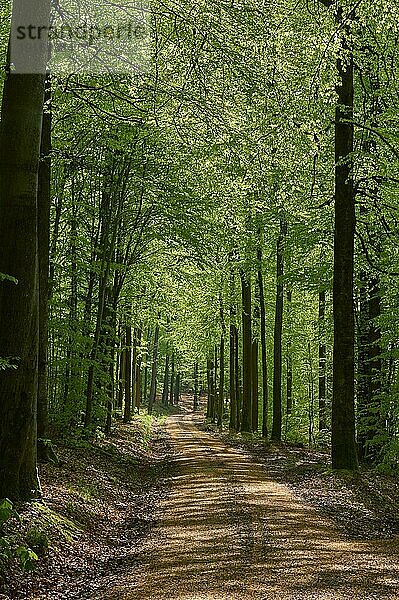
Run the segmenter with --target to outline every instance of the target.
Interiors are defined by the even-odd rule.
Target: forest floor
[[[139,572],[135,571],[100,596],[101,600],[243,600],[375,599],[399,598],[399,539],[392,532],[383,539],[353,539],[332,519],[324,515],[314,501],[305,501],[298,493],[303,486],[304,475],[293,476],[283,464],[293,463],[293,459],[268,461],[241,447],[233,447],[217,434],[204,430],[202,416],[187,412],[169,418],[166,426],[174,451],[170,491],[157,512],[158,518],[145,543],[144,553],[146,560]],[[332,495],[339,497],[338,481],[330,485]],[[343,490],[341,500],[344,505],[352,483]],[[296,493],[280,480],[291,479],[290,485],[297,488]],[[302,454],[302,462],[312,462]],[[321,495],[327,494],[324,483]],[[273,463],[272,473],[268,467]]]
[[[93,444],[58,447],[61,465],[42,466],[43,503],[19,506],[23,526],[15,525],[40,546],[40,531],[47,532],[50,544],[33,573],[24,575],[14,566],[0,590],[0,600],[151,600],[220,600],[399,599],[399,550],[398,521],[393,517],[399,514],[398,479],[366,471],[353,475],[330,472],[327,453],[291,447],[265,445],[259,440],[219,433],[204,423],[202,413],[191,413],[192,398],[186,398],[180,411],[167,419],[165,426],[136,419],[129,425],[118,424],[112,437]]]
[[[75,600],[87,598],[97,599],[102,592],[139,567],[143,560],[142,552],[144,539],[155,522],[155,509],[166,493],[165,480],[168,470],[168,446],[164,430],[159,423],[145,415],[134,418],[131,424],[117,423],[111,437],[93,442],[71,440],[57,444],[56,449],[60,464],[42,464],[39,469],[43,496],[40,502],[20,504],[16,506],[21,518],[21,523],[14,519],[7,523],[6,534],[18,544],[28,545],[40,556],[34,571],[23,574],[17,561],[7,565],[2,578],[0,572],[0,600]]]
[[[366,540],[391,539],[399,535],[399,479],[397,475],[390,475],[362,465],[358,472],[333,471],[330,466],[330,453],[322,450],[299,447],[294,444],[276,444],[264,443],[261,439],[226,433],[220,437],[230,446],[246,450],[256,460],[260,461],[267,472],[273,479],[288,486],[293,492],[326,516],[332,519],[337,527],[350,539]],[[198,425],[202,430],[217,433],[214,425]]]

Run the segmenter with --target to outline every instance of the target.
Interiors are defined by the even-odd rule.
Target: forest
[[[399,6],[395,0],[204,0],[102,1],[2,0],[0,7],[0,535],[0,598],[177,598],[399,598],[397,555],[399,447]],[[119,518],[118,493],[132,512],[122,528],[134,547],[160,531],[167,544],[142,581],[120,589],[114,582],[86,591],[73,590],[73,577],[64,589],[46,588],[41,552],[48,562],[55,527],[66,544],[84,547],[82,530],[94,526],[98,498],[92,489],[110,479],[103,500],[108,503],[107,536]],[[349,550],[338,534],[328,533],[328,521],[364,502],[362,513],[384,510],[383,524],[375,535],[358,535]],[[278,569],[267,557],[276,545],[288,574],[296,568],[295,555],[305,552],[295,589],[276,584]],[[322,500],[313,501],[305,469],[331,487],[332,507],[317,517]],[[87,524],[69,496],[76,487],[75,466],[88,487],[78,502],[93,503]],[[345,553],[358,556],[345,583],[325,575],[337,560],[344,571]],[[177,549],[171,521],[184,523],[186,553]],[[238,536],[236,542],[226,542],[221,514],[230,515]],[[312,522],[323,549],[306,548],[307,530]],[[193,564],[214,555],[208,580]],[[188,519],[208,497],[209,508],[195,526]],[[363,539],[389,539],[383,550],[370,550]],[[230,544],[234,549],[218,581],[218,570]],[[320,559],[319,573],[305,565]],[[293,514],[304,529],[294,533]],[[107,569],[125,581],[125,571]],[[252,576],[244,564],[251,553]],[[210,530],[216,544],[204,541]],[[213,486],[229,489],[217,496]]]

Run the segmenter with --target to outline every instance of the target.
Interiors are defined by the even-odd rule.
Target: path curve
[[[268,477],[263,467],[242,450],[228,447],[214,435],[199,430],[195,424],[197,418],[192,412],[169,417],[166,426],[173,445],[175,468],[170,494],[160,507],[159,520],[148,541],[146,551],[147,561],[136,573],[102,596],[104,600],[304,600],[399,599],[399,541],[363,542],[348,541],[329,520],[298,498],[285,486]]]

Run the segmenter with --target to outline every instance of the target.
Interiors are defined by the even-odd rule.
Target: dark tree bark
[[[241,432],[252,432],[252,350],[251,303],[251,285],[250,278],[242,271],[240,271],[242,299],[242,320],[243,342],[243,355],[242,359],[243,379],[243,392],[242,407]]]
[[[276,303],[274,333],[274,357],[273,380],[273,417],[271,438],[276,441],[281,441],[282,419],[282,347],[282,337],[283,305],[284,301],[283,294],[283,285],[282,281],[283,273],[283,248],[287,227],[285,221],[280,221],[280,232],[277,243],[276,276]]]
[[[162,404],[166,405],[168,404],[169,382],[169,356],[170,355],[166,354],[165,361],[164,380],[163,384],[162,399]]]
[[[217,424],[221,429],[223,422],[224,398],[224,377],[225,373],[224,356],[224,336],[222,333],[220,341],[219,362],[219,394],[218,405]]]
[[[222,294],[223,293],[219,292],[220,321],[221,328],[220,347],[219,353],[220,357],[219,372],[220,370],[219,379],[219,389],[218,408],[217,423],[219,428],[222,428],[223,423],[224,403],[224,395],[225,373],[225,338],[226,330],[224,316],[224,310]]]
[[[159,333],[159,325],[158,322],[155,329],[153,345],[152,361],[151,380],[150,389],[150,393],[148,405],[148,413],[151,414],[156,397],[157,383],[157,361],[158,355]]]
[[[335,215],[334,250],[333,308],[334,330],[333,373],[332,426],[332,468],[354,470],[358,467],[355,436],[354,383],[354,319],[353,296],[355,215],[355,201],[352,170],[353,164],[353,57],[347,41],[348,35],[348,24],[341,33],[341,55],[336,62],[340,81],[336,88],[338,93],[335,121]],[[338,7],[337,23],[342,25],[343,19],[342,8]]]
[[[268,387],[267,351],[266,334],[266,316],[264,290],[262,266],[262,249],[260,243],[259,244],[257,250],[258,267],[257,278],[259,293],[260,323],[261,362],[262,366],[262,436],[266,439],[268,436],[268,406],[269,402]]]
[[[45,100],[47,104],[43,117],[38,184],[38,253],[39,275],[39,321],[38,376],[37,419],[37,449],[39,461],[54,461],[54,454],[47,440],[48,434],[48,383],[47,379],[48,369],[48,339],[49,297],[50,293],[49,282],[49,258],[50,236],[51,174],[51,126],[52,122],[51,105],[51,84],[50,75],[47,75],[46,81]]]
[[[132,334],[132,330],[131,325],[127,325],[125,332],[126,347],[125,354],[125,378],[124,376],[125,389],[124,422],[126,423],[130,422],[131,418],[132,400]]]
[[[174,353],[172,353],[171,364],[171,374],[170,383],[169,404],[173,405],[174,398],[174,394],[175,374],[175,358]]]
[[[252,432],[258,432],[259,420],[258,416],[259,406],[259,394],[258,389],[259,385],[258,364],[258,340],[254,339],[252,342],[252,389],[251,393],[252,401]]]
[[[234,431],[238,431],[238,423],[237,419],[238,415],[237,381],[236,374],[236,340],[237,332],[235,323],[230,323],[230,334],[229,341],[230,339],[229,356],[229,380],[230,402],[230,415],[229,428]]]
[[[135,373],[135,391],[134,404],[136,408],[138,415],[140,412],[140,408],[142,392],[142,388],[141,384],[142,382],[141,371],[141,367],[142,359],[140,350],[141,346],[142,332],[142,328],[138,326],[137,331],[137,338],[136,336],[137,344],[136,358]]]
[[[236,400],[236,415],[237,431],[239,431],[241,427],[241,419],[242,397],[242,389],[240,383],[240,376],[239,353],[239,339],[238,330],[235,326],[235,349],[234,353],[235,359],[235,378]]]
[[[323,291],[319,293],[319,320],[318,318],[319,326],[319,375],[318,398],[319,426],[320,431],[327,429],[326,408],[326,347],[324,339],[325,321],[325,292]]]
[[[123,338],[122,343],[122,348],[120,352],[119,378],[118,404],[118,409],[122,411],[125,385],[126,361],[126,354],[125,341]]]
[[[0,273],[14,277],[18,283],[6,279],[0,282],[0,346],[2,358],[9,359],[15,368],[0,369],[0,400],[2,416],[0,422],[0,497],[8,497],[14,500],[22,500],[41,495],[36,464],[37,457],[36,444],[38,377],[39,317],[38,249],[37,228],[38,218],[37,207],[38,177],[47,54],[47,39],[42,44],[38,42],[31,60],[37,63],[27,74],[6,70],[1,113],[0,138]],[[13,4],[12,31],[22,22],[48,24],[50,7],[49,0],[41,0],[34,4],[15,0]]]
[[[208,419],[212,419],[212,415],[214,410],[213,405],[214,407],[214,376],[213,372],[214,368],[213,361],[210,357],[207,360],[207,380],[208,386],[207,407],[207,411],[206,415]]]
[[[134,415],[136,403],[137,385],[138,383],[136,379],[137,371],[138,342],[138,328],[134,327],[133,333],[132,356],[132,385],[131,383],[132,391],[132,411]]]
[[[211,418],[213,423],[216,423],[218,410],[218,402],[219,398],[218,387],[218,347],[216,344],[214,347],[213,376],[213,380],[214,378],[213,385],[214,393],[212,407],[212,411]]]
[[[287,345],[286,368],[286,412],[287,416],[292,414],[292,408],[293,404],[292,395],[292,379],[293,375],[292,368],[292,347],[291,338],[291,313],[292,291],[287,289],[288,325],[289,329],[288,334]]]
[[[181,376],[179,372],[176,375],[175,383],[174,396],[174,404],[177,406],[179,402],[180,398],[180,388]]]
[[[199,404],[199,368],[198,361],[196,361],[194,365],[194,398],[193,409],[194,411],[198,410]]]

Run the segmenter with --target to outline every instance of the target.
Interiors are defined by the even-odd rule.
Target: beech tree
[[[0,127],[0,230],[1,246],[0,271],[3,275],[0,288],[0,345],[2,356],[9,361],[9,366],[0,371],[0,395],[3,413],[0,428],[0,496],[7,496],[17,500],[29,498],[40,494],[36,463],[36,433],[39,356],[39,285],[38,262],[38,179],[47,56],[47,41],[44,35],[42,41],[37,40],[30,55],[17,56],[16,71],[12,71],[8,62],[3,92]],[[16,31],[20,23],[39,23],[45,26],[49,21],[50,2],[42,0],[34,7],[23,2],[14,2],[13,7],[9,48],[9,58]]]

